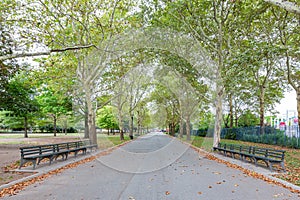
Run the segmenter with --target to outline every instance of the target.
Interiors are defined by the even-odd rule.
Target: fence
[[[285,127],[281,129],[277,129],[273,127],[266,127],[262,132],[260,127],[249,127],[229,128],[223,128],[221,132],[221,139],[227,139],[244,141],[274,145],[300,149],[300,130],[298,126],[291,126],[289,127]],[[213,129],[203,129],[199,130],[193,130],[191,134],[196,136],[209,137],[213,137],[214,131]]]
[[[283,146],[293,148],[300,148],[300,132],[298,127],[295,128],[291,127],[287,127],[282,130],[276,129],[272,127],[267,127],[262,131],[260,127],[243,127],[239,128],[226,128],[222,129],[221,136],[222,139],[229,139],[245,141],[257,143],[261,143],[266,144]]]

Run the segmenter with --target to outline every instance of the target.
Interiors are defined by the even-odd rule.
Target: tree
[[[171,91],[165,83],[163,79],[159,80],[159,79],[153,83],[155,88],[151,93],[150,101],[155,103],[156,108],[152,108],[156,111],[151,121],[158,123],[158,126],[166,126],[169,128],[169,132],[171,135],[175,135],[175,127],[179,124],[180,118],[180,108],[178,99],[175,94]],[[167,75],[163,73],[162,73],[160,74]]]
[[[234,21],[234,13],[237,12],[238,7],[236,1],[225,1],[221,0],[213,1],[202,1],[195,0],[191,1],[177,1],[168,4],[162,9],[159,12],[153,21],[154,25],[171,27],[173,28],[192,35],[198,42],[201,45],[208,51],[211,57],[215,62],[217,66],[217,72],[214,73],[216,82],[215,86],[216,100],[214,105],[216,113],[214,133],[215,131],[213,145],[217,146],[220,140],[221,127],[222,123],[222,114],[223,110],[222,105],[222,101],[224,94],[224,78],[227,76],[223,76],[224,71],[226,71],[226,65],[225,61],[230,51],[231,36],[229,32],[231,24],[230,22]]]
[[[56,92],[50,89],[46,88],[44,88],[40,93],[40,95],[36,97],[38,102],[40,105],[41,111],[46,115],[51,117],[53,121],[54,135],[55,136],[56,136],[57,130],[57,120],[61,115],[65,115],[70,111],[72,110],[72,105],[70,97],[66,97],[61,94],[57,91]]]
[[[98,110],[97,115],[96,121],[97,125],[101,128],[104,128],[108,130],[108,135],[110,130],[118,129],[118,124],[117,120],[113,111],[113,107],[111,106],[104,106],[104,107]]]
[[[5,109],[9,111],[11,111],[14,116],[23,118],[24,123],[23,128],[24,126],[24,137],[27,138],[28,136],[28,119],[33,117],[33,113],[37,111],[38,111],[39,108],[37,103],[35,99],[34,98],[35,92],[34,88],[32,88],[30,84],[24,75],[25,74],[21,74],[14,77],[14,78],[10,80],[8,85],[7,90],[8,95],[5,100]]]
[[[97,99],[90,93],[91,87],[95,88],[95,80],[99,77],[92,77],[95,73],[86,66],[87,61],[87,57],[92,49],[97,47],[102,41],[111,37],[111,33],[117,33],[121,31],[123,26],[127,26],[126,12],[129,12],[132,2],[119,0],[113,1],[106,0],[90,1],[61,1],[53,0],[49,1],[41,0],[28,0],[20,2],[12,1],[3,12],[2,22],[6,24],[8,32],[14,32],[14,49],[10,52],[4,55],[0,55],[0,61],[27,56],[37,56],[55,54],[70,51],[71,57],[77,59],[78,77],[81,84],[82,90],[77,92],[77,94],[84,95],[83,106],[85,108],[89,127],[89,136],[93,143],[96,143],[95,114],[94,103]],[[117,22],[118,26],[114,26]]]
[[[134,112],[141,101],[146,98],[148,86],[150,81],[146,74],[147,70],[146,66],[142,65],[138,66],[128,73],[125,78],[126,87],[126,91],[128,96],[128,113],[130,118],[129,129],[130,129],[129,136],[133,138],[134,120]]]
[[[260,123],[260,119],[249,110],[246,110],[244,114],[241,115],[238,121],[239,125],[240,126],[244,127],[255,126]]]
[[[9,94],[7,90],[8,88],[9,80],[14,77],[15,74],[20,70],[21,66],[17,64],[15,60],[3,61],[0,60],[0,108],[1,108],[5,107],[4,102],[6,102],[7,97],[8,98]],[[9,54],[12,52],[13,41],[11,36],[4,25],[0,24],[0,56],[4,55]],[[2,16],[0,13],[0,23],[2,20]],[[2,11],[2,8],[0,8],[0,11]]]
[[[280,59],[283,66],[283,70],[289,85],[293,88],[296,93],[297,97],[297,102],[298,122],[300,128],[300,83],[299,56],[297,56],[297,52],[299,52],[299,44],[294,41],[299,41],[300,39],[299,33],[300,29],[298,22],[295,15],[291,13],[282,11],[277,9],[272,9],[272,13],[275,19],[275,23],[274,25],[278,31],[280,39],[281,59]]]

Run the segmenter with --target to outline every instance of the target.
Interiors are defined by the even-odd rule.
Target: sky
[[[276,109],[280,114],[285,115],[287,112],[287,110],[291,111],[295,111],[296,113],[297,109],[296,94],[295,90],[290,92],[285,92],[285,98],[282,99],[280,103],[276,105]]]

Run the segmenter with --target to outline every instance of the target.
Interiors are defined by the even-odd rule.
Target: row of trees
[[[157,1],[140,1],[122,0],[110,1],[106,0],[92,1],[55,1],[33,0],[19,1],[3,1],[0,18],[1,28],[1,42],[0,53],[1,75],[1,109],[12,110],[6,101],[9,94],[8,86],[18,70],[24,71],[21,66],[20,61],[16,62],[15,58],[48,55],[35,59],[40,66],[26,67],[26,74],[31,78],[30,82],[36,90],[35,97],[44,94],[40,90],[53,91],[52,96],[58,96],[62,99],[72,99],[73,107],[84,116],[87,136],[96,142],[96,113],[98,109],[108,104],[116,108],[120,130],[123,130],[122,125],[124,113],[129,116],[131,130],[133,130],[133,116],[145,112],[152,105],[160,115],[164,117],[172,133],[177,124],[186,123],[187,134],[190,132],[189,121],[199,118],[197,113],[209,113],[210,106],[215,108],[215,135],[214,146],[218,143],[223,120],[228,127],[238,126],[238,119],[249,109],[260,116],[260,126],[264,127],[265,111],[273,111],[273,106],[282,98],[284,89],[290,85],[297,94],[298,116],[300,116],[299,37],[299,5],[294,1],[252,1],[248,0],[238,1],[227,0]],[[118,41],[115,37],[133,28],[148,28],[151,27],[171,29],[189,36],[199,47],[203,48],[215,68],[209,73],[213,73],[215,84],[211,85],[204,79],[210,77],[196,67],[197,63],[170,50],[156,49],[130,44],[138,36],[126,35],[132,38],[126,42]],[[160,70],[156,65],[163,66],[168,72]],[[134,70],[148,69],[147,71],[131,72],[134,66]],[[208,64],[202,69],[210,69]],[[214,105],[210,104],[215,98]],[[223,109],[227,114],[223,116]],[[136,43],[141,43],[137,38]],[[211,92],[212,86],[215,92]],[[154,76],[157,82],[153,81]]]

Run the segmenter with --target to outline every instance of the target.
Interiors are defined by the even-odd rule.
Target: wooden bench
[[[33,164],[33,169],[44,159],[49,159],[49,164],[51,164],[54,159],[56,160],[57,158],[62,157],[62,160],[66,160],[68,157],[69,153],[74,153],[75,158],[77,156],[78,152],[82,152],[82,154],[86,154],[87,150],[88,149],[92,150],[93,148],[97,148],[97,144],[91,144],[91,140],[81,140],[83,141],[79,141],[60,143],[43,145],[39,145],[26,147],[20,147],[21,157],[19,170],[25,163],[30,162]]]
[[[218,146],[213,148],[214,151],[218,150],[218,151],[223,153],[224,156],[230,156],[235,159],[237,155],[239,159],[240,159],[244,161],[248,159],[250,162],[254,162],[256,166],[259,160],[263,161],[272,172],[273,170],[273,164],[279,164],[284,172],[285,172],[284,161],[285,151],[283,150],[279,150],[267,148],[262,148],[254,146],[250,146],[233,144],[219,143]]]

